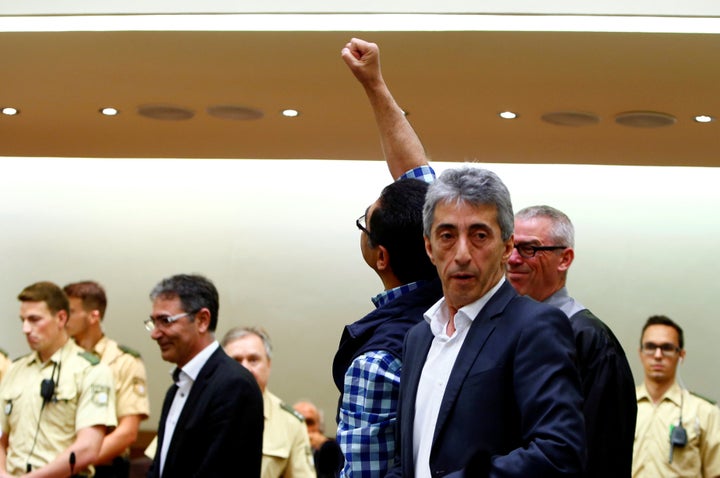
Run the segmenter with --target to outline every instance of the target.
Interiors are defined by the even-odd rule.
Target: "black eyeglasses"
[[[363,232],[365,232],[369,237],[373,237],[372,236],[369,230],[367,229],[366,224],[366,213],[365,213],[356,220],[356,224],[357,228]]]
[[[555,250],[566,249],[568,246],[538,246],[530,244],[515,244],[514,248],[518,250],[519,255],[524,258],[530,258],[534,257],[538,251],[550,251]]]
[[[663,356],[668,357],[673,357],[681,351],[679,347],[671,343],[656,344],[651,342],[646,343],[642,344],[641,349],[643,354],[649,356],[655,356],[657,349],[660,349]]]

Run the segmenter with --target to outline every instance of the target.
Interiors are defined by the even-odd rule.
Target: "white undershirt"
[[[506,278],[502,277],[494,287],[478,300],[459,309],[454,317],[455,332],[450,338],[447,334],[447,327],[450,318],[448,308],[443,297],[424,314],[425,319],[429,324],[434,337],[420,377],[416,397],[413,436],[413,450],[415,478],[431,478],[430,463],[430,454],[439,411],[450,375],[473,320],[504,282]]]
[[[164,435],[162,446],[160,452],[160,476],[163,477],[163,470],[168,450],[173,437],[174,431],[191,389],[200,371],[214,351],[220,346],[216,340],[207,346],[180,369],[177,382],[178,390],[177,390],[165,421]]]

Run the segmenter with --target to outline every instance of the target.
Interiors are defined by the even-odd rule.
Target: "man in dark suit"
[[[514,247],[512,206],[507,188],[493,172],[477,168],[464,167],[445,171],[428,190],[423,213],[426,249],[437,269],[442,282],[444,297],[426,312],[426,320],[411,329],[405,341],[399,408],[400,458],[390,475],[406,478],[439,476],[542,477],[580,476],[583,470],[585,451],[585,435],[579,379],[575,363],[575,347],[569,321],[560,310],[519,295],[505,279],[505,265]]]
[[[568,271],[574,259],[574,226],[566,214],[550,206],[539,205],[524,208],[515,214],[515,248],[507,263],[507,279],[519,293],[561,309],[568,317],[575,336],[583,396],[583,411],[586,425],[588,454],[586,478],[627,478],[631,476],[633,448],[637,410],[635,387],[632,373],[623,348],[610,328],[569,294],[566,285]]]
[[[160,282],[149,295],[153,303],[152,315],[145,322],[152,338],[158,342],[163,360],[177,364],[173,376],[175,382],[166,395],[159,424],[157,451],[147,476],[152,478],[169,477],[225,477],[232,469],[234,476],[259,477],[261,468],[263,421],[262,395],[255,379],[246,369],[225,354],[214,337],[218,316],[218,293],[211,281],[199,275],[176,275]]]

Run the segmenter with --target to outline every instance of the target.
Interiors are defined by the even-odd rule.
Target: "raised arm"
[[[378,46],[374,43],[367,42],[353,37],[341,51],[341,56],[352,72],[364,88],[373,110],[380,135],[383,153],[392,177],[396,179],[404,173],[414,168],[429,164],[422,143],[388,89],[381,72]]]

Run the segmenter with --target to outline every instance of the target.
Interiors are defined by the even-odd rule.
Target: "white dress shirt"
[[[431,478],[430,465],[430,454],[439,411],[450,375],[473,320],[505,281],[503,276],[494,287],[478,300],[459,309],[454,317],[455,333],[451,336],[447,336],[447,327],[450,319],[449,311],[443,297],[424,314],[425,319],[429,324],[434,337],[421,374],[416,395],[413,437],[413,450],[415,478]]]
[[[176,392],[166,418],[164,430],[163,441],[160,453],[160,476],[162,476],[168,450],[173,437],[174,431],[195,380],[196,380],[199,373],[209,358],[220,345],[215,339],[212,343],[207,346],[180,369],[175,368],[173,372],[179,370],[178,377],[176,384],[178,388]]]

